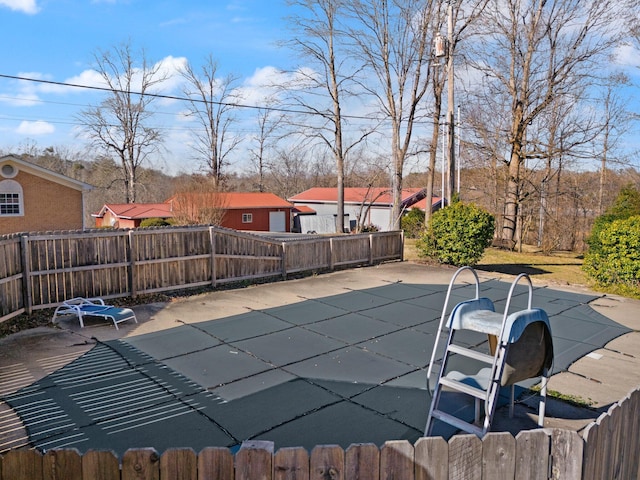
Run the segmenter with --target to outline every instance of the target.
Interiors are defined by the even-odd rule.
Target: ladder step
[[[486,391],[480,388],[474,387],[465,383],[445,377],[441,377],[439,381],[440,384],[454,390],[459,391],[472,396],[479,399],[485,400],[487,395]]]
[[[458,323],[458,329],[463,329],[475,331],[497,336],[499,337],[502,327],[504,315],[493,311],[481,309],[482,310],[473,310],[465,311],[463,314],[459,315],[460,319]]]
[[[457,428],[468,433],[471,433],[481,437],[484,433],[482,428],[474,424],[465,421],[459,418],[447,413],[440,410],[434,410],[432,413],[432,417],[444,422]]]
[[[448,349],[450,352],[454,353],[486,363],[490,365],[494,363],[494,357],[490,355],[453,344],[449,344]]]

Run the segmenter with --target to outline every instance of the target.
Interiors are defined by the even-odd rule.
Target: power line
[[[311,111],[280,107],[264,106],[260,106],[237,103],[222,102],[210,100],[196,99],[174,95],[155,93],[145,93],[134,91],[129,91],[113,88],[85,85],[19,76],[3,74],[0,74],[0,78],[30,82],[58,86],[106,92],[111,93],[115,92],[130,95],[135,95],[152,97],[156,98],[186,102],[193,102],[257,110],[263,110],[283,113],[298,114],[324,117],[324,115],[315,111]],[[342,115],[342,117],[347,119],[372,120],[377,121],[374,117],[351,115]]]

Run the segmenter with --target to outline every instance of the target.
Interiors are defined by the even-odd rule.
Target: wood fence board
[[[611,415],[611,409],[616,405],[611,405],[607,411],[605,417],[601,423],[601,427],[603,430],[603,443],[601,443],[601,450],[599,462],[601,465],[603,478],[611,478],[611,473],[613,470],[613,459],[615,443],[615,440],[611,438],[612,424],[614,421]]]
[[[283,448],[277,451],[274,457],[273,469],[274,473],[273,480],[309,480],[310,473],[309,470],[309,455],[304,448],[292,447],[294,448]]]
[[[160,458],[160,479],[183,480],[198,480],[197,471],[197,457],[195,452],[189,448],[174,448],[164,451]]]
[[[638,438],[639,432],[639,422],[640,414],[637,399],[640,392],[637,390],[630,393],[618,402],[620,406],[619,412],[622,422],[620,426],[619,465],[619,470],[615,472],[618,478],[638,478],[638,463],[640,459],[637,452],[640,447],[640,442]],[[590,445],[586,444],[585,449]]]
[[[540,428],[536,430],[524,431],[519,432],[516,438],[515,473],[514,478],[521,480],[544,480],[548,479],[549,473],[549,461],[550,439],[548,433]]]
[[[378,480],[380,477],[380,452],[377,446],[373,444],[353,444],[348,447],[345,453],[345,479],[351,479],[356,478],[360,480]]]
[[[511,479],[515,478],[515,470],[516,448],[516,442],[513,436],[508,432],[497,432],[495,433],[488,433],[482,440],[482,452],[483,458],[482,462],[483,478],[490,478]]]
[[[43,478],[49,480],[82,480],[82,459],[78,449],[61,449],[59,450],[53,450],[46,452],[43,458]]]
[[[112,451],[104,451],[88,450],[82,457],[82,474],[84,480],[120,480],[120,475],[119,460]]]
[[[583,454],[584,461],[583,462],[587,469],[583,474],[583,478],[589,478],[598,479],[602,478],[603,466],[602,458],[604,449],[606,449],[607,442],[606,433],[607,429],[606,425],[601,427],[602,422],[607,422],[606,411],[594,422],[587,427],[585,431],[588,436],[588,441],[585,446],[587,452]]]
[[[1,466],[1,478],[4,480],[38,480],[43,479],[43,461],[42,454],[35,450],[27,449],[11,450],[3,455]]]
[[[629,455],[627,455],[628,463],[627,478],[631,478],[635,479],[640,478],[640,457],[637,453],[640,449],[640,390],[637,389],[630,394],[630,410],[632,413],[629,423],[631,427],[628,434],[628,447]]]
[[[616,402],[609,410],[608,415],[610,416],[610,420],[608,430],[608,434],[610,445],[610,455],[607,461],[608,468],[607,473],[610,478],[621,478],[618,476],[621,469],[621,463],[623,459],[622,454],[622,438],[623,422],[627,422],[626,413],[626,409],[620,404]]]
[[[551,436],[551,453],[552,461],[551,478],[555,480],[581,480],[582,476],[583,440],[575,431],[553,429]]]
[[[256,448],[252,447],[246,448],[242,447],[236,454],[235,471],[235,480],[271,480],[272,476],[273,460],[273,451],[266,448]]]
[[[159,454],[152,448],[143,448],[141,449],[132,449],[128,450],[123,454],[121,475],[122,480],[160,480],[159,459]]]
[[[476,435],[459,435],[451,438],[449,442],[449,448],[448,452],[449,458],[449,479],[482,480],[482,442]]]
[[[418,440],[414,447],[415,469],[415,480],[447,480],[449,477],[449,465],[448,444],[442,437],[423,437]]]
[[[350,480],[345,477],[345,460],[344,451],[340,446],[317,446],[312,449],[310,459],[310,480]]]
[[[387,441],[382,447],[380,453],[380,480],[390,480],[397,479],[410,480],[414,479],[415,470],[414,465],[414,448],[407,440],[400,440],[398,441]]]
[[[619,442],[619,469],[617,473],[618,478],[629,478],[628,467],[630,454],[635,456],[633,452],[629,450],[629,445],[634,442],[630,437],[633,424],[633,419],[634,413],[631,409],[631,394],[629,394],[618,402],[620,407],[620,414],[622,417],[622,421],[620,425]]]
[[[198,456],[198,466],[199,480],[234,480],[234,459],[232,454],[229,449],[221,447],[207,447],[200,452]]]

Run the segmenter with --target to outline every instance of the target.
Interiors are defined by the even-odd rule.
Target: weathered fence
[[[635,389],[618,402],[614,404],[594,422],[586,428],[583,435],[585,440],[583,469],[584,467],[584,480],[607,479],[640,479],[640,414],[640,389]]]
[[[0,240],[0,321],[32,309],[52,307],[67,299],[79,296],[109,298],[137,295],[248,280],[253,280],[315,270],[328,270],[342,266],[372,264],[386,260],[403,259],[403,232],[378,232],[358,235],[318,236],[307,238],[277,239],[214,227],[175,228],[65,232],[8,236]]]
[[[88,451],[82,455],[75,449],[53,450],[43,453],[27,449],[10,451],[0,456],[0,480],[64,479],[69,480],[181,479],[200,480],[288,480],[361,479],[431,480],[460,479],[541,480],[545,479],[584,480],[637,479],[639,473],[640,457],[637,453],[640,447],[640,390],[636,389],[588,426],[582,437],[574,431],[555,429],[540,429],[520,432],[516,437],[506,432],[488,434],[481,440],[473,435],[454,436],[448,442],[441,438],[421,438],[413,445],[406,441],[388,441],[380,448],[371,444],[352,445],[345,450],[337,446],[317,446],[310,452],[302,448],[284,448],[275,452],[271,442],[247,442],[234,456],[228,448],[209,447],[197,453],[190,449],[169,449],[160,455],[154,449],[131,449],[119,459],[110,451]]]

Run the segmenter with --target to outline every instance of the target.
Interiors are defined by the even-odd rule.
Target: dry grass
[[[523,252],[518,252],[490,247],[476,267],[479,270],[514,275],[521,273],[528,273],[535,281],[554,284],[592,286],[590,281],[581,268],[582,264],[582,257],[579,253],[567,252],[555,252],[549,255],[543,254],[537,249],[531,247],[525,248]],[[415,247],[415,240],[405,239],[405,259],[411,261],[421,261]]]

